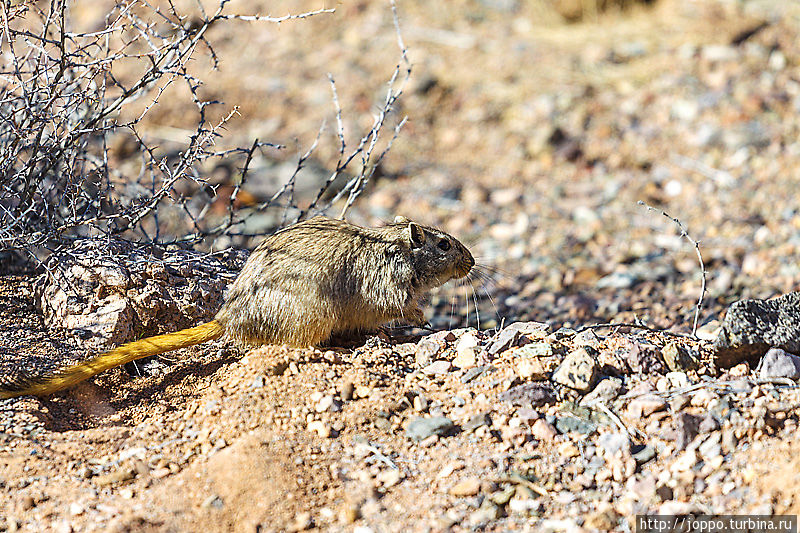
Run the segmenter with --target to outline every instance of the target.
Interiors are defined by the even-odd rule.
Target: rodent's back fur
[[[371,330],[396,319],[420,326],[426,322],[419,304],[428,291],[452,279],[467,276],[475,262],[467,248],[456,239],[434,228],[420,225],[398,216],[393,223],[379,228],[366,228],[326,217],[316,217],[283,229],[264,240],[253,252],[228,292],[225,302],[213,321],[196,327],[132,342],[88,360],[40,378],[21,379],[0,389],[0,399],[23,395],[46,395],[73,385],[105,370],[135,360],[225,336],[242,345],[285,344],[296,347],[314,346],[341,332]]]

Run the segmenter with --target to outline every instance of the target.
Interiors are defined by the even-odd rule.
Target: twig
[[[673,221],[678,227],[681,233],[681,237],[685,238],[694,246],[701,271],[702,278],[700,295],[696,304],[691,335],[697,339],[696,331],[697,332],[699,317],[706,291],[707,281],[707,272],[705,269],[704,263],[700,249],[699,241],[694,240],[689,234],[679,219],[673,217],[664,211],[657,209],[642,201],[639,201],[638,204],[643,206],[650,211],[660,213],[665,217]]]

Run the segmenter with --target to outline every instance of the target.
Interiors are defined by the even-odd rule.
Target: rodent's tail
[[[155,355],[219,338],[224,332],[224,327],[220,322],[213,320],[204,324],[172,333],[155,336],[128,343],[88,360],[38,378],[21,378],[9,383],[0,383],[0,400],[24,395],[45,396],[76,384],[104,371],[124,364],[137,359]]]

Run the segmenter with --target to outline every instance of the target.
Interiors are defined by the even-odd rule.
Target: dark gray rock
[[[750,299],[734,302],[728,309],[719,334],[714,344],[717,364],[721,367],[731,367],[745,361],[754,364],[773,346],[794,353],[800,353],[800,292],[793,292],[770,300],[760,300]]]
[[[500,400],[524,407],[535,407],[547,404],[555,403],[556,399],[555,392],[551,384],[544,382],[531,382],[512,388],[497,396]]]
[[[684,450],[693,440],[698,435],[701,418],[700,417],[686,413],[680,413],[675,416],[676,444],[677,451]]]
[[[453,421],[446,417],[440,417],[422,418],[418,417],[413,419],[406,428],[406,436],[411,439],[416,441],[420,441],[434,434],[442,436],[451,432],[454,427]]]
[[[759,377],[763,378],[784,377],[792,379],[796,379],[800,378],[800,357],[779,348],[771,348],[763,357],[759,365]]]

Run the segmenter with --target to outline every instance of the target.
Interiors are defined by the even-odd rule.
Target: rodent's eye
[[[437,245],[440,249],[444,251],[448,251],[451,247],[451,243],[446,239],[444,238],[439,241]]]

